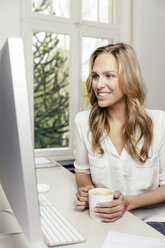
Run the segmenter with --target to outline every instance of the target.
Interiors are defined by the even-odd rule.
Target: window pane
[[[93,51],[98,47],[106,45],[109,43],[111,43],[113,42],[105,39],[90,38],[88,37],[83,37],[82,40],[82,108],[83,110],[88,109],[90,108],[90,104],[88,98],[86,88],[86,80],[88,76],[89,72],[89,58]]]
[[[48,15],[49,13],[50,15],[51,9],[50,0],[32,0],[32,11],[35,12],[36,12]]]
[[[108,4],[109,0],[105,0],[103,1],[99,1],[99,21],[103,23],[108,23],[109,13],[108,14],[109,10],[109,2]]]
[[[86,1],[82,0],[81,3],[82,1],[82,18],[83,20],[92,21],[96,22],[97,20],[97,14],[98,16],[97,9],[97,0],[90,0]]]
[[[33,33],[33,51],[34,73],[34,118],[35,140],[35,148],[44,148],[67,147],[69,144],[69,60],[70,38],[68,35],[64,35],[60,34],[45,32],[37,32],[37,31]]]
[[[69,2],[72,0],[32,0],[32,11],[48,15],[53,15],[51,14],[61,17],[66,17],[66,18],[70,17],[70,7],[71,3]]]
[[[82,19],[88,21],[103,23],[113,23],[113,6],[114,0],[88,0],[88,5],[87,2],[84,0],[82,2]]]
[[[70,0],[53,0],[53,14],[57,15],[55,16],[64,17],[70,17]]]

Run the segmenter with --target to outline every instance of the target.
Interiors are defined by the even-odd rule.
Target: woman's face
[[[118,64],[114,55],[106,53],[105,53],[98,55],[97,58],[96,57],[92,71],[92,87],[95,93],[96,97],[98,101],[98,105],[101,107],[112,107],[122,101],[124,97],[124,93],[121,90],[119,86],[119,73]]]

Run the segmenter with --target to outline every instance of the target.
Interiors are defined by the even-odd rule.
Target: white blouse
[[[147,110],[148,115],[150,116],[153,122],[154,130],[153,141],[152,146],[149,152],[149,158],[146,163],[142,164],[134,160],[128,153],[125,148],[124,148],[120,156],[108,136],[101,143],[104,152],[103,156],[92,149],[92,141],[91,134],[89,131],[88,119],[89,119],[90,110],[77,113],[75,120],[75,160],[74,164],[76,172],[82,172],[90,174],[93,182],[96,187],[105,187],[115,190],[119,190],[125,195],[135,195],[156,189],[161,185],[165,185],[165,112],[158,110]],[[165,203],[160,206],[150,207],[130,211],[132,212],[145,221],[165,221]],[[143,142],[139,143],[139,149]]]

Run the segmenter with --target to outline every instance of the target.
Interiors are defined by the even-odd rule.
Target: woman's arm
[[[125,208],[126,210],[130,210],[142,207],[150,206],[155,205],[160,203],[165,202],[165,185],[162,185],[162,186],[156,189],[149,192],[138,195],[129,196],[125,196],[124,198]]]
[[[90,186],[94,187],[93,183],[92,182],[91,175],[86,173],[80,172],[76,172],[76,182],[79,188],[80,187]]]
[[[86,209],[88,206],[88,191],[92,188],[94,188],[94,186],[92,182],[90,174],[88,174],[80,172],[76,172],[76,182],[78,186],[78,192],[76,194],[77,199],[74,202],[76,206],[77,209],[82,210]]]
[[[113,222],[115,221],[123,215],[125,211],[126,211],[143,207],[152,206],[161,203],[165,202],[165,185],[162,185],[162,186],[156,189],[149,192],[138,195],[127,196],[123,196],[120,192],[116,192],[115,194],[115,198],[114,200],[110,202],[102,203],[97,204],[95,209],[96,213],[97,216],[101,217],[102,221],[109,222]]]
[[[158,148],[159,168],[159,185],[161,186],[156,189],[136,196],[127,196],[123,197],[125,198],[126,210],[137,209],[135,208],[150,206],[165,202],[165,112],[161,110],[160,115],[161,119],[160,121],[156,120],[154,121],[158,123],[160,125],[156,127],[155,126],[156,130],[159,130],[159,134],[156,135],[158,136],[157,139],[159,136]]]
[[[76,194],[77,199],[75,201],[76,208],[82,210],[88,207],[88,190],[94,187],[90,174],[90,168],[88,158],[88,152],[86,143],[88,143],[88,117],[89,113],[87,112],[81,112],[76,115],[75,120],[74,146],[75,160],[74,164],[76,173],[75,176],[76,182],[78,187],[78,191]]]

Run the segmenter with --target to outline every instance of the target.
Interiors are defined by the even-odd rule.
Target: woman
[[[87,80],[87,89],[92,109],[78,113],[75,119],[76,124],[75,151],[76,160],[74,164],[76,173],[76,180],[78,187],[77,198],[75,201],[76,208],[82,210],[88,207],[88,190],[93,187],[104,187],[112,189],[116,191],[114,199],[112,202],[98,204],[95,210],[97,215],[105,222],[111,222],[116,220],[122,216],[125,211],[129,210],[161,232],[165,234],[165,203],[165,112],[163,111],[145,109],[143,105],[145,98],[141,74],[136,55],[132,47],[123,43],[106,45],[96,49],[91,56],[90,61],[90,69],[89,76]]]

